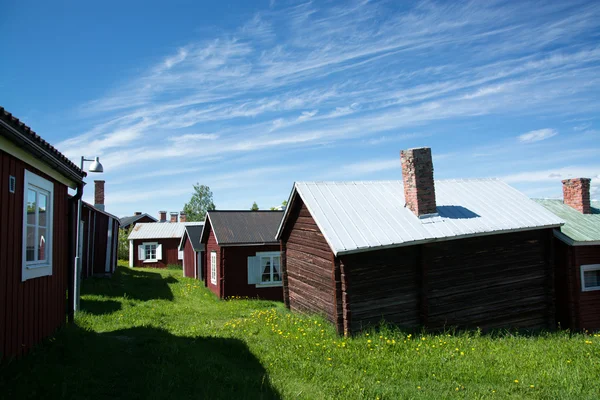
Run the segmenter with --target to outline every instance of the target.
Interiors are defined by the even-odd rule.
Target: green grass
[[[253,300],[218,300],[197,281],[181,277],[181,270],[129,269],[121,266],[113,278],[88,279],[82,287],[82,312],[76,317],[76,324],[63,329],[24,359],[0,364],[0,392],[3,398],[142,399],[174,398],[273,399],[345,399],[456,398],[479,399],[525,398],[540,399],[600,399],[600,335],[557,333],[526,335],[505,332],[486,335],[476,333],[412,334],[383,326],[347,340],[337,336],[332,326],[319,317],[297,315],[288,311],[279,303]]]

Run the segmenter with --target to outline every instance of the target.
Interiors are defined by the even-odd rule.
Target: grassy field
[[[197,281],[181,277],[181,270],[136,270],[120,267],[112,279],[91,279],[84,282],[81,312],[74,325],[63,329],[24,359],[0,365],[0,397],[11,399],[42,398],[105,399],[189,399],[328,399],[429,399],[452,398],[483,399],[520,398],[545,399],[600,399],[600,335],[559,333],[532,335],[518,335],[507,332],[484,336],[476,332],[455,334],[410,333],[383,327],[350,339],[339,338],[331,325],[319,317],[298,315],[288,312],[280,303],[238,299],[219,301]]]

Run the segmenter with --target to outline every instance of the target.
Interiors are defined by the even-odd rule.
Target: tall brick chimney
[[[183,211],[182,210],[179,214],[179,221],[182,222],[187,222],[187,220],[186,213]]]
[[[178,221],[178,212],[171,212],[170,215],[170,222],[173,223],[177,223]]]
[[[432,157],[430,148],[416,148],[414,149],[402,150],[400,153],[406,206],[418,217],[437,213],[436,206]]]
[[[94,201],[94,207],[95,207],[103,211],[105,210],[105,204],[104,206],[105,198],[105,181],[103,180],[95,180],[94,182],[95,186]]]
[[[159,222],[166,222],[166,217],[167,211],[159,211]]]
[[[590,185],[591,179],[587,178],[576,178],[572,179],[566,179],[562,181],[563,187],[563,203],[584,214],[591,214],[590,191]]]

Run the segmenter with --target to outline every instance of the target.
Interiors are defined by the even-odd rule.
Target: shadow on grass
[[[107,297],[125,297],[137,300],[146,301],[156,299],[173,300],[173,293],[167,284],[178,282],[174,277],[164,277],[159,273],[142,271],[124,267],[118,267],[115,273],[111,279],[101,278],[93,278],[87,279],[82,282],[82,293],[94,295],[101,295]]]
[[[95,315],[101,315],[110,314],[120,310],[121,308],[121,303],[116,301],[110,300],[106,300],[102,301],[81,299],[80,302],[80,306],[81,310],[89,313]]]
[[[265,369],[242,341],[235,339],[207,337],[190,338],[175,336],[161,329],[140,327],[104,333],[89,332],[74,326],[69,326],[60,332],[54,340],[21,360],[0,366],[0,388],[5,398],[23,399],[32,398],[119,399],[280,399],[279,395],[271,385]]]

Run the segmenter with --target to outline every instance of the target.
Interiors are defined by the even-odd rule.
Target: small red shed
[[[536,200],[542,205],[566,222],[561,228],[554,231],[555,258],[556,296],[557,319],[563,328],[569,328],[579,330],[586,329],[592,331],[600,330],[600,202],[591,202],[590,197],[590,186],[591,180],[586,178],[563,180],[563,200]]]
[[[168,264],[182,266],[183,252],[179,250],[179,244],[184,233],[186,225],[202,225],[204,222],[177,222],[177,213],[172,214],[176,216],[170,220],[174,222],[136,223],[128,238],[129,242],[129,267],[162,268],[166,268]]]
[[[283,212],[279,211],[215,211],[208,211],[201,237],[201,242],[205,247],[205,259],[203,265],[206,286],[218,296],[223,298],[238,296],[282,301],[283,297],[282,289],[281,258],[279,245],[275,237]]]
[[[202,266],[202,262],[204,250],[204,246],[200,241],[203,225],[187,225],[179,246],[179,251],[183,253],[183,276],[197,279],[204,280]]]
[[[488,329],[506,327],[533,328],[555,328],[552,230],[562,224],[562,220],[503,182],[492,179],[434,181],[430,148],[401,151],[402,181],[334,182],[298,182],[294,185],[277,237],[281,240],[284,300],[288,307],[295,311],[324,314],[335,325],[339,333],[349,334],[384,321],[408,328],[426,327],[436,329],[452,326]]]
[[[0,107],[0,319],[0,359],[22,355],[65,323],[67,307],[66,295],[70,274],[74,265],[74,233],[76,209],[75,204],[69,200],[68,188],[76,189],[82,194],[84,172],[57,150],[11,114]]]

